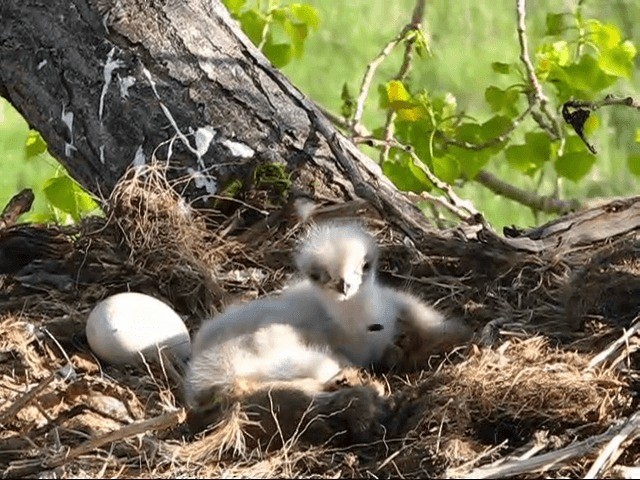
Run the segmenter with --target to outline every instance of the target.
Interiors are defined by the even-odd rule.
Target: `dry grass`
[[[478,341],[446,358],[434,358],[430,369],[400,376],[388,371],[365,376],[361,383],[346,385],[316,400],[296,391],[268,391],[218,407],[213,426],[195,436],[189,433],[179,382],[168,368],[154,365],[138,370],[101,365],[90,352],[83,337],[85,316],[97,300],[130,288],[168,300],[194,330],[205,313],[229,301],[226,295],[250,297],[279,288],[287,277],[288,254],[301,228],[285,216],[273,223],[260,222],[246,226],[197,214],[175,194],[176,185],[168,185],[160,168],[132,172],[110,197],[108,220],[90,220],[77,230],[64,233],[73,252],[61,260],[61,271],[72,279],[72,288],[34,287],[18,277],[0,277],[6,296],[0,298],[0,468],[2,477],[34,476],[144,478],[219,477],[416,477],[477,474],[480,466],[517,469],[491,471],[496,476],[515,471],[533,478],[552,475],[575,477],[585,475],[608,441],[626,427],[624,440],[602,467],[602,474],[638,462],[638,434],[630,415],[638,406],[638,335],[631,335],[617,344],[595,368],[589,362],[619,336],[637,315],[640,300],[628,298],[637,283],[637,238],[625,238],[591,252],[570,252],[558,259],[522,258],[499,270],[480,268],[469,259],[426,255],[403,245],[402,238],[379,219],[362,212],[384,246],[384,279],[409,287],[448,312],[460,314],[478,331]],[[568,450],[575,452],[561,461],[552,456]],[[617,298],[628,311],[618,309]],[[541,460],[545,466],[526,463]]]

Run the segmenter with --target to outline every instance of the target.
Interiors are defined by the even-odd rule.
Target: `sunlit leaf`
[[[622,43],[602,52],[598,59],[598,66],[607,74],[630,79],[634,70],[634,62],[633,60],[636,54],[636,48],[630,41],[626,41]]]
[[[386,86],[387,95],[388,101],[392,104],[396,102],[408,102],[411,98],[411,96],[407,90],[402,82],[398,80],[393,80],[388,82]]]
[[[25,143],[25,158],[28,160],[33,158],[47,150],[47,146],[39,133],[35,130],[30,130],[27,139]]]
[[[223,0],[224,5],[225,5],[232,15],[236,16],[237,17],[242,9],[246,2],[246,0]]]
[[[399,120],[404,121],[414,122],[422,118],[426,115],[426,111],[422,105],[417,104],[413,101],[411,96],[401,81],[393,80],[386,84],[386,96],[389,105],[397,114]]]
[[[594,19],[587,21],[588,39],[602,50],[610,49],[618,45],[621,41],[621,34],[620,30],[616,25],[610,24],[604,24]]]
[[[82,215],[90,212],[94,210],[98,207],[95,201],[74,181],[69,177],[65,175],[51,178],[44,182],[43,191],[50,204],[64,212],[70,214],[75,221],[79,221]]]
[[[290,7],[292,13],[296,18],[309,27],[314,29],[318,29],[320,25],[320,16],[318,10],[312,6],[307,4],[291,4]]]

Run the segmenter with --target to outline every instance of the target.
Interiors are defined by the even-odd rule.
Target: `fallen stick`
[[[478,479],[510,477],[527,473],[542,472],[559,468],[569,461],[587,454],[594,450],[599,445],[610,440],[620,433],[631,420],[637,421],[634,417],[623,424],[612,425],[606,432],[572,444],[559,450],[520,460],[516,459],[506,461],[500,459],[489,465],[480,467],[465,473],[460,472],[460,468],[451,469],[446,472],[446,478]]]
[[[0,424],[4,424],[6,420],[14,416],[43,391],[45,390],[48,385],[52,383],[54,379],[59,378],[68,379],[73,373],[73,369],[69,363],[41,381],[34,387],[30,390],[24,393],[15,400],[13,404],[0,414]]]
[[[109,432],[98,437],[89,440],[74,448],[62,453],[39,460],[35,459],[25,460],[21,460],[16,466],[10,465],[3,473],[3,478],[14,478],[27,476],[44,470],[48,470],[59,467],[80,456],[88,453],[106,444],[114,442],[132,436],[152,430],[161,430],[172,427],[181,423],[186,419],[186,413],[184,409],[179,410],[168,413],[143,421],[134,423],[115,431]]]
[[[599,473],[612,465],[619,457],[623,452],[625,448],[620,448],[623,443],[634,441],[640,434],[640,412],[635,412],[628,420],[623,427],[609,442],[602,451],[589,470],[584,478],[589,479],[597,478]]]
[[[622,336],[613,342],[604,350],[594,357],[592,359],[589,363],[586,369],[587,371],[592,369],[603,362],[613,354],[619,348],[627,343],[630,338],[640,330],[640,315],[634,319],[634,321],[630,328],[624,332]]]

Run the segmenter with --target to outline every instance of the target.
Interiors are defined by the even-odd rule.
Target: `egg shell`
[[[157,359],[158,350],[163,347],[181,360],[186,361],[190,355],[191,345],[188,331],[182,319],[170,306],[155,298],[141,293],[127,292],[114,295],[99,302],[90,313],[86,325],[86,334],[90,349],[102,360],[115,365],[130,364],[139,364],[141,360],[140,353],[148,360]]]

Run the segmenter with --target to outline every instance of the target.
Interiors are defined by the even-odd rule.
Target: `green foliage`
[[[34,130],[30,130],[27,138],[25,144],[25,154],[26,160],[31,160],[35,158],[42,153],[46,152],[47,148],[46,144],[38,132]]]
[[[440,94],[413,85],[395,78],[378,86],[380,108],[394,112],[394,135],[402,144],[412,147],[420,159],[438,177],[448,183],[473,180],[482,169],[504,158],[512,175],[537,176],[550,173],[577,183],[590,173],[597,160],[569,125],[561,125],[562,131],[558,136],[550,119],[544,122],[527,113],[527,96],[534,90],[522,64],[493,61],[490,69],[512,84],[507,86],[489,85],[484,91],[484,100],[494,116],[484,122],[474,120],[458,109],[456,99],[450,93]],[[554,110],[570,99],[590,100],[603,97],[604,90],[631,76],[636,49],[630,41],[623,39],[619,27],[593,19],[583,19],[580,12],[571,12],[549,13],[546,18],[546,39],[540,43],[529,39],[531,44],[539,43],[534,59],[536,75],[546,94],[556,94],[550,99]],[[392,149],[382,164],[383,170],[399,188],[416,192],[434,187],[403,151]],[[592,135],[599,125],[599,118],[592,114],[584,126],[584,135]],[[637,157],[631,156],[627,165],[632,172],[640,172]],[[381,140],[385,138],[384,128],[373,128],[374,136]],[[521,142],[515,141],[522,135],[520,125],[524,120],[528,126]]]
[[[293,58],[300,59],[304,53],[304,45],[311,30],[317,30],[320,25],[320,18],[317,10],[312,5],[296,3],[288,5],[282,5],[276,0],[269,0],[265,2],[258,0],[248,6],[246,0],[224,0],[225,5],[233,16],[239,21],[242,29],[252,42],[259,47],[276,68],[281,68],[290,63]]]
[[[43,191],[46,197],[53,209],[53,214],[58,223],[68,223],[70,219],[77,223],[84,216],[90,213],[94,213],[99,210],[99,206],[91,196],[77,183],[66,174],[61,174],[45,181]]]
[[[69,223],[77,221],[82,217],[91,214],[101,214],[98,205],[81,187],[68,177],[62,168],[48,153],[46,144],[38,132],[31,129],[6,100],[0,98],[0,169],[4,173],[0,179],[0,208],[6,204],[10,198],[24,188],[29,188],[34,192],[35,200],[31,210],[21,217],[19,221],[42,223]]]

